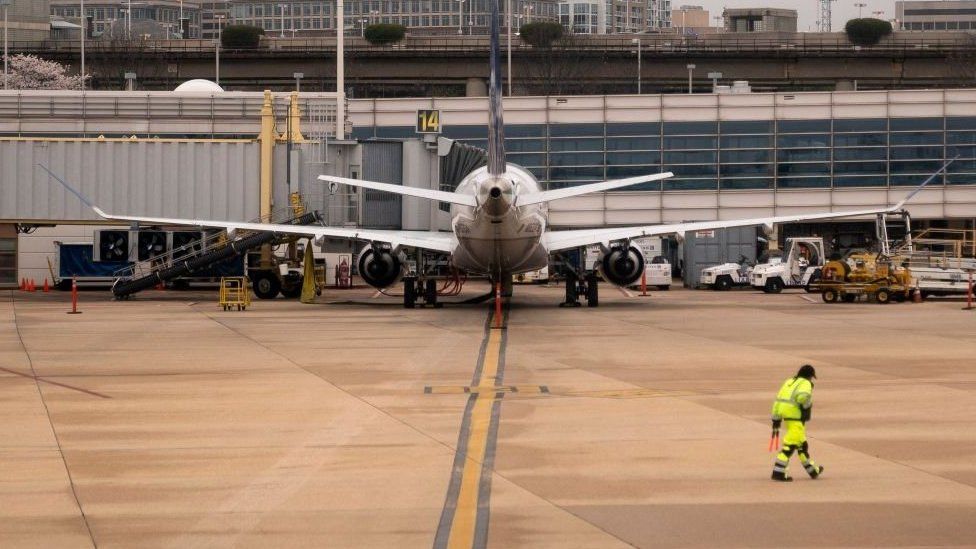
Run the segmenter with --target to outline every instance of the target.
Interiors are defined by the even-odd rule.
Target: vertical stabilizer
[[[506,169],[504,139],[501,75],[500,75],[499,0],[491,0],[490,29],[490,53],[489,104],[488,168],[489,173],[493,175],[502,175]]]

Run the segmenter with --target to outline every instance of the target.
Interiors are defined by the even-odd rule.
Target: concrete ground
[[[81,293],[81,315],[68,316],[66,295],[0,292],[0,547],[422,547],[459,545],[454,530],[469,526],[474,544],[495,547],[575,547],[972,546],[976,505],[976,311],[962,311],[960,303],[826,305],[801,293],[674,291],[633,298],[604,287],[601,308],[558,309],[562,288],[518,287],[505,330],[489,336],[486,305],[403,310],[394,298],[371,298],[370,290],[330,291],[315,305],[258,300],[245,312],[219,310],[212,292],[148,292],[132,302],[113,302],[102,292]],[[818,368],[813,421],[808,426],[813,457],[826,467],[824,477],[812,482],[794,460],[792,484],[770,482],[769,406],[779,384],[806,361]],[[475,507],[464,507],[466,488],[474,489]]]

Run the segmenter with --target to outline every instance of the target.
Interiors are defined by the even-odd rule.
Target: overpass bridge
[[[546,48],[535,48],[516,38],[511,42],[513,91],[518,95],[606,94],[636,92],[638,77],[644,93],[687,92],[690,63],[695,65],[691,85],[696,93],[712,90],[708,72],[722,72],[724,82],[747,79],[756,91],[777,91],[934,88],[970,85],[976,78],[976,35],[966,32],[898,32],[872,47],[853,46],[843,33],[735,33],[686,37],[664,34],[573,36]],[[359,37],[347,37],[345,52],[346,81],[351,97],[436,96],[483,95],[488,59],[488,38],[480,36],[409,37],[396,45],[373,45]],[[214,78],[215,43],[201,40],[164,41],[88,42],[86,60],[96,89],[121,89],[124,85],[123,72],[137,72],[139,88],[165,91],[190,78]],[[303,89],[311,91],[335,91],[336,39],[328,38],[265,39],[257,49],[220,51],[221,83],[231,90],[249,91],[293,89],[295,72],[304,73]],[[71,64],[79,63],[80,43],[47,41],[11,44],[12,52],[29,52]],[[638,49],[642,60],[638,76]]]

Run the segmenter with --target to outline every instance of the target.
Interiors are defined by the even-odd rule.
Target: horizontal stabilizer
[[[325,182],[341,184],[409,196],[473,207],[478,206],[474,195],[456,193],[391,184],[339,177],[320,175],[318,179]]]
[[[673,177],[673,172],[662,173],[615,180],[610,180],[601,182],[527,194],[518,196],[516,206],[523,206],[540,203],[597,192],[606,191]]]

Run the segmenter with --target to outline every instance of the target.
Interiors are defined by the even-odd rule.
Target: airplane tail
[[[487,166],[490,175],[502,175],[506,170],[504,138],[500,52],[499,0],[491,0],[490,31],[490,53],[489,102],[489,130],[487,155],[488,159]]]

